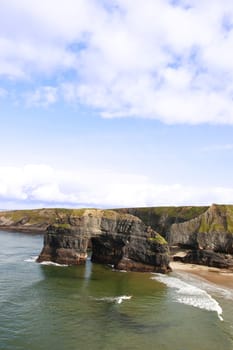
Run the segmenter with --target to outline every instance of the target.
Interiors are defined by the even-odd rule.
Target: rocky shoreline
[[[233,291],[233,271],[229,270],[230,269],[225,269],[210,267],[205,265],[201,265],[191,264],[179,262],[173,262],[173,260],[170,264],[172,269],[174,272],[191,274],[216,285],[232,289]]]
[[[56,262],[65,260],[72,264],[85,262],[86,247],[92,244],[92,261],[111,264],[118,268],[140,271],[161,271],[166,272],[170,271],[169,260],[179,261],[185,263],[197,264],[226,269],[233,270],[233,205],[213,205],[206,207],[168,207],[134,208],[111,210],[83,209],[43,209],[0,212],[0,229],[4,230],[24,232],[34,234],[45,234],[45,243],[40,259],[50,259]],[[178,256],[173,247],[183,252],[182,256]]]
[[[4,231],[13,232],[19,232],[31,234],[45,234],[47,229],[47,227],[39,228],[41,227],[28,226],[30,227],[22,226],[24,227],[18,226],[8,226],[1,225],[0,228],[0,230]]]
[[[158,233],[147,226],[138,218],[129,214],[121,214],[114,211],[94,210],[86,210],[83,215],[71,221],[66,217],[60,218],[59,222],[49,226],[44,237],[44,246],[37,262],[48,261],[52,261],[60,264],[77,265],[85,263],[87,256],[87,249],[91,244],[92,250],[92,262],[111,265],[116,269],[121,269],[129,271],[156,272],[160,272],[165,273],[170,271],[169,262],[169,250],[167,242]]]

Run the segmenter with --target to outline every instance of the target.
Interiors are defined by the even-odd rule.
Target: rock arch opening
[[[120,214],[113,212],[107,212],[105,217],[102,212],[95,211],[84,216],[73,225],[65,223],[53,225],[49,226],[44,238],[44,246],[37,262],[48,261],[52,261],[60,264],[75,265],[85,264],[88,254],[88,250],[91,250],[91,258],[92,262],[112,265],[116,268],[132,271],[165,272],[170,271],[169,262],[169,251],[167,243],[159,234],[148,227],[138,218],[132,215],[126,214]]]

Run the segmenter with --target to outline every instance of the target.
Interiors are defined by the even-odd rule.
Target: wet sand
[[[181,272],[182,271],[195,275],[208,281],[215,284],[232,289],[233,289],[233,271],[211,267],[200,265],[190,264],[186,264],[179,262],[171,262],[170,265],[173,271],[177,271]]]

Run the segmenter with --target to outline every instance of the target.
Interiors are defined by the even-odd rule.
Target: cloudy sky
[[[39,1],[23,0],[0,0],[0,208],[67,207],[108,207],[209,204],[214,203],[233,203],[233,0],[43,0]]]

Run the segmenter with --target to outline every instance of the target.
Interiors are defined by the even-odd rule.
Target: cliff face
[[[192,220],[182,223],[172,224],[169,233],[169,244],[174,245],[185,246],[191,249],[186,255],[178,260],[188,263],[193,263],[216,267],[233,269],[233,206],[223,206],[213,205],[205,212]]]
[[[0,212],[0,228],[34,233],[47,231],[45,238],[45,246],[43,258],[50,260],[51,256],[61,262],[65,253],[72,263],[75,255],[78,263],[85,261],[87,245],[92,245],[93,261],[108,263],[123,268],[126,264],[128,269],[143,269],[139,264],[144,264],[144,270],[148,266],[166,265],[167,253],[167,247],[162,240],[161,235],[167,240],[171,249],[175,247],[189,249],[186,257],[178,258],[185,262],[198,263],[211,266],[217,266],[233,268],[233,205],[219,205],[215,204],[209,207],[163,207],[118,209],[113,211],[109,210],[65,209],[47,209]]]
[[[38,210],[24,210],[6,211],[0,212],[0,228],[5,229],[21,231],[28,232],[44,232],[52,219],[54,210],[50,209],[42,209]]]
[[[155,230],[161,234],[164,238],[168,240],[170,235],[169,236],[171,226],[175,223],[182,223],[190,220],[200,215],[206,211],[210,207],[204,207],[185,206],[181,207],[155,207],[135,208],[131,208],[117,209],[118,212],[131,214],[140,218],[146,225],[151,226]]]
[[[33,233],[37,233],[39,232],[44,233],[49,225],[55,223],[64,217],[68,217],[72,220],[72,216],[78,216],[82,214],[84,210],[82,209],[61,209],[57,208],[55,209],[46,209],[24,210],[4,211],[0,212],[0,228],[7,230],[13,230]]]
[[[149,225],[167,239],[169,245],[178,245],[188,247],[192,249],[203,249],[212,250],[219,252],[233,254],[233,206],[229,205],[218,205],[214,204],[209,207],[181,207],[135,208],[119,210],[125,212],[130,213],[139,217],[143,220],[145,224]]]
[[[171,225],[168,237],[169,243],[170,245],[174,245],[178,244],[191,247],[189,248],[197,249],[212,250],[216,252],[223,253],[233,254],[233,206],[222,206],[212,205],[202,214],[191,220],[181,223],[176,223]]]
[[[181,248],[189,249],[185,257],[177,257],[176,259],[185,262],[225,268],[233,268],[233,205],[218,205],[214,204],[209,207],[176,207],[140,208],[122,209],[123,212],[133,213],[142,219],[147,224],[149,224],[166,238],[170,247],[177,246]]]
[[[138,218],[132,215],[118,213],[114,211],[93,210],[84,210],[84,214],[78,217],[73,216],[72,220],[67,217],[63,217],[55,224],[49,226],[45,235],[43,249],[38,259],[39,262],[49,260],[63,264],[81,264],[85,262],[87,255],[87,250],[88,246],[92,245],[92,261],[112,265],[116,268],[134,271],[143,271],[166,272],[170,270],[169,265],[169,257],[168,246],[163,238],[156,232],[146,225]]]

